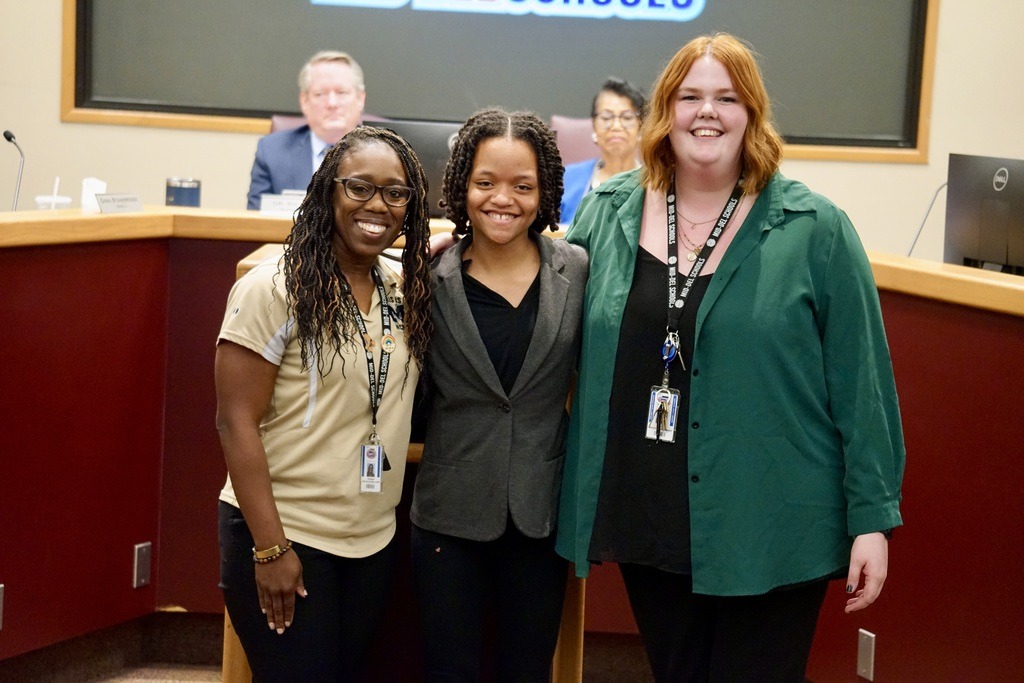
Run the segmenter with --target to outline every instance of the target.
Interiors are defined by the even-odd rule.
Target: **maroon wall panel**
[[[160,513],[161,546],[158,561],[157,606],[181,606],[191,611],[223,612],[223,601],[217,585],[219,577],[217,530],[217,498],[227,473],[215,426],[216,405],[213,368],[216,341],[238,261],[256,249],[260,243],[177,239],[170,241],[169,312],[166,413]]]
[[[814,681],[856,681],[856,641],[858,627],[877,634],[876,681],[991,681],[1024,680],[1024,653],[1021,618],[1024,613],[1024,555],[1019,546],[1024,533],[1024,507],[1021,493],[1024,467],[1024,319],[883,291],[882,302],[896,375],[908,454],[902,507],[905,524],[891,541],[889,577],[879,601],[862,613],[843,615],[844,596],[836,584],[826,600],[808,674]]]
[[[613,563],[604,563],[592,567],[586,582],[586,596],[584,616],[584,629],[589,632],[622,633],[637,634],[637,628],[617,564]]]
[[[0,437],[0,583],[6,584],[3,629],[0,633],[0,659],[154,611],[154,587],[132,589],[133,545],[142,541],[157,543],[159,483],[166,332],[167,243],[162,240],[0,249],[0,403],[4,417]]]

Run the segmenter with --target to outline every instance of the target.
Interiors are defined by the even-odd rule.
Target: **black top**
[[[539,308],[540,281],[539,272],[518,307],[514,307],[505,299],[475,279],[467,273],[468,260],[463,260],[462,275],[465,294],[482,340],[506,395],[510,394],[521,369],[531,341]]]
[[[687,433],[690,375],[676,359],[671,362],[670,387],[680,391],[680,411],[675,443],[656,442],[645,438],[647,414],[652,387],[661,385],[664,368],[661,353],[667,317],[667,266],[643,248],[639,248],[633,281],[623,314],[610,398],[607,443],[596,516],[589,552],[589,560],[638,563],[677,573],[691,573],[688,490]],[[712,275],[699,275],[687,297],[678,329],[682,354],[687,368],[691,368],[697,312]]]

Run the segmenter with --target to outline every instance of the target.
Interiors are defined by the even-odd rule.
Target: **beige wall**
[[[49,193],[56,175],[60,175],[62,193],[72,196],[77,207],[82,177],[94,176],[107,180],[109,191],[137,192],[146,204],[162,204],[166,176],[192,176],[202,179],[202,205],[208,208],[243,209],[257,135],[66,123],[60,122],[61,32],[62,0],[0,0],[0,129],[12,129],[27,156],[18,210],[34,209],[33,195]],[[785,161],[783,172],[831,198],[849,213],[869,250],[904,254],[936,188],[945,181],[947,156],[950,152],[1024,158],[1024,48],[1020,47],[1020,27],[1024,25],[1024,3],[1017,0],[941,0],[931,120],[930,163],[920,165]],[[914,254],[923,258],[941,259],[945,192],[941,193]],[[17,150],[5,143],[0,146],[0,211],[10,209],[18,161]]]

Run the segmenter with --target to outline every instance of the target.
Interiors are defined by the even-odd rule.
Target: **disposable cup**
[[[47,210],[52,208],[57,209],[66,209],[71,207],[72,201],[72,197],[59,195],[55,196],[51,195],[36,195],[35,200],[37,209],[43,210]]]

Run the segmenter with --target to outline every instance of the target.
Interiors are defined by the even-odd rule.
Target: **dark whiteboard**
[[[545,117],[556,114],[587,117],[594,91],[609,73],[627,78],[648,91],[664,63],[689,37],[722,30],[743,37],[758,51],[780,129],[790,143],[913,148],[916,144],[927,0],[707,0],[703,13],[690,23],[471,14],[316,6],[305,0],[78,0],[76,107],[258,117],[298,111],[296,73],[309,56],[320,49],[342,49],[354,55],[366,72],[368,112],[395,118],[461,120],[486,105],[532,109]]]

